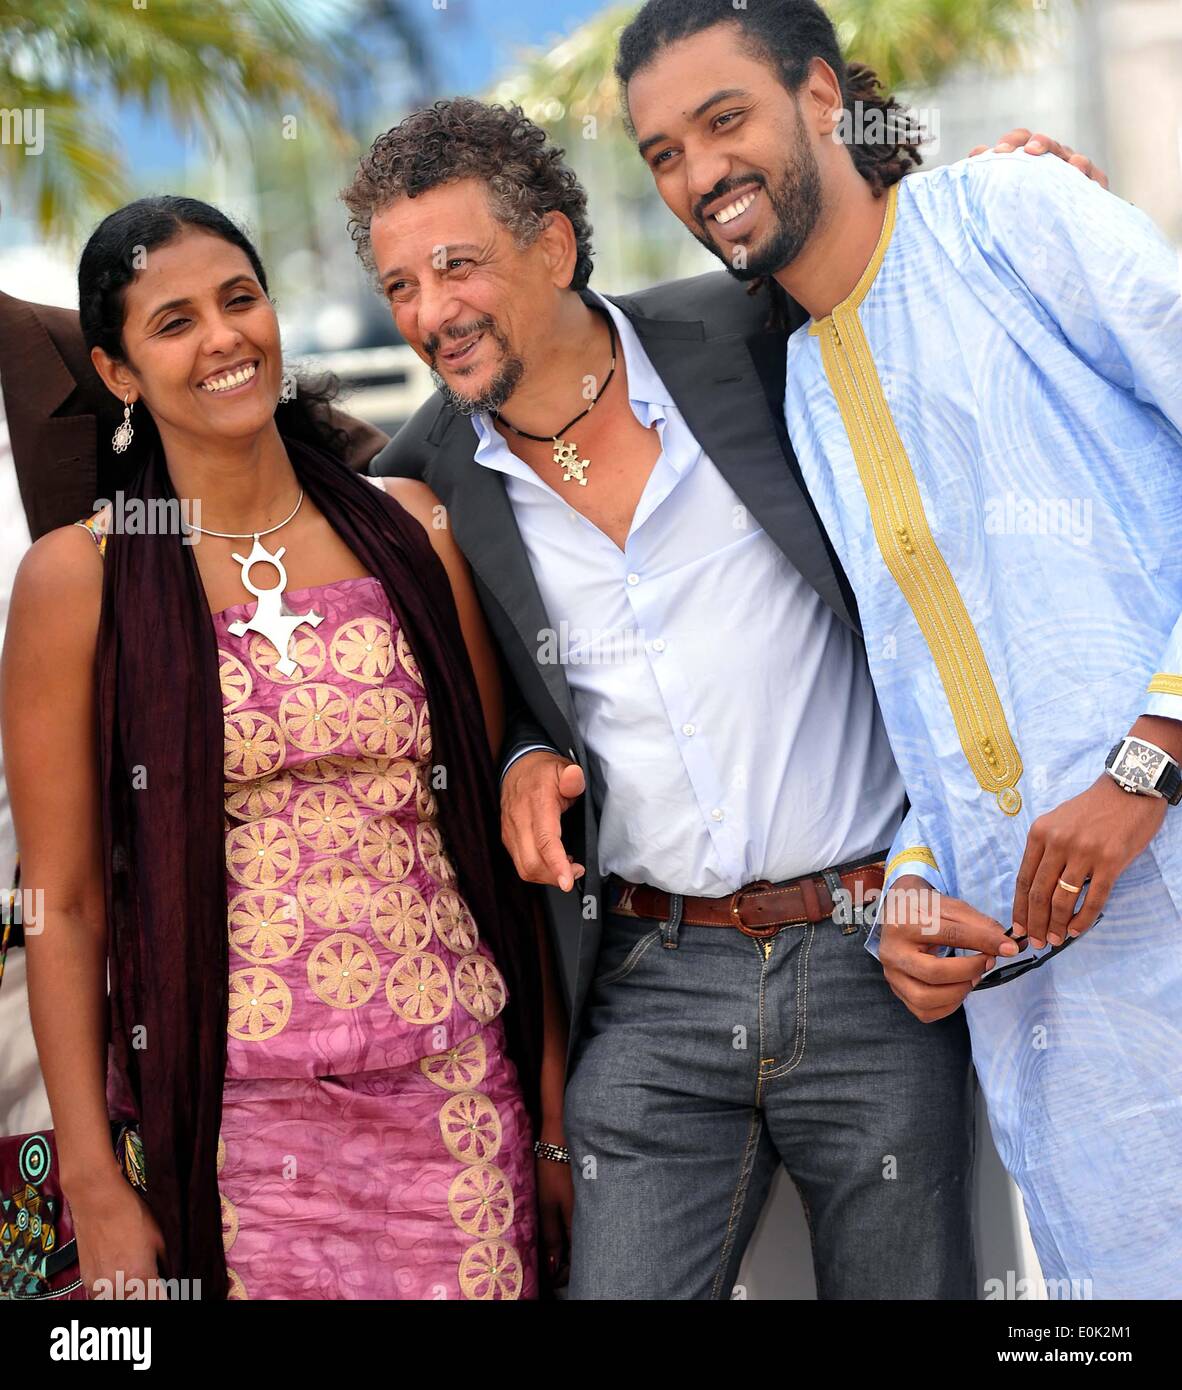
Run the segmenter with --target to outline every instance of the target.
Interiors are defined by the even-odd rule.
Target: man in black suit
[[[803,1193],[821,1297],[975,1297],[970,1211],[972,1076],[962,1015],[923,1027],[894,1000],[862,942],[860,907],[872,903],[905,799],[878,716],[850,590],[803,486],[782,423],[784,332],[801,321],[794,306],[751,295],[723,273],[606,300],[590,290],[590,235],[583,192],[542,133],[520,114],[461,99],[418,113],[376,141],[345,197],[361,257],[374,271],[402,335],[434,369],[440,389],[379,456],[370,472],[422,479],[443,499],[519,698],[503,752],[505,836],[522,876],[544,884],[573,1020],[566,1128],[577,1176],[572,1297],[727,1297],[775,1169],[781,1162]]]

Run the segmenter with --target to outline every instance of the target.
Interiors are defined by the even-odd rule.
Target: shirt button
[[[655,652],[660,653],[666,649],[666,641],[663,639],[655,639],[652,644],[652,648]]]
[[[627,576],[627,584],[633,587],[639,584],[640,580],[639,574],[632,573]]]
[[[723,811],[719,808],[714,808],[710,813],[713,820],[717,822],[723,820]]]
[[[682,726],[682,733],[687,737],[692,737],[696,732],[696,728],[692,723],[687,723]]]

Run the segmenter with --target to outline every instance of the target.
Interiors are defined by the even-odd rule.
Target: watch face
[[[1164,754],[1135,739],[1129,739],[1123,754],[1118,760],[1113,770],[1124,781],[1137,789],[1149,791],[1154,789],[1165,763]]]

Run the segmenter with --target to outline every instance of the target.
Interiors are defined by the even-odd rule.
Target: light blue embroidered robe
[[[857,594],[875,685],[913,807],[892,848],[889,878],[911,872],[1009,925],[1015,879],[1032,820],[1091,786],[1111,749],[1143,712],[1182,719],[1182,310],[1178,256],[1142,214],[1056,159],[993,154],[906,179],[893,191],[882,243],[854,294],[821,323],[805,325],[789,340],[785,418],[807,482]],[[998,1151],[1021,1188],[1044,1275],[1063,1296],[1182,1297],[1182,806],[1114,888],[1102,922],[1060,956],[1012,983],[971,995],[965,1004]]]

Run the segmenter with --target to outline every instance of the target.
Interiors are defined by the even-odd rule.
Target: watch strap
[[[1167,801],[1169,805],[1174,806],[1182,802],[1182,769],[1176,761],[1170,758],[1159,781],[1157,789]]]

